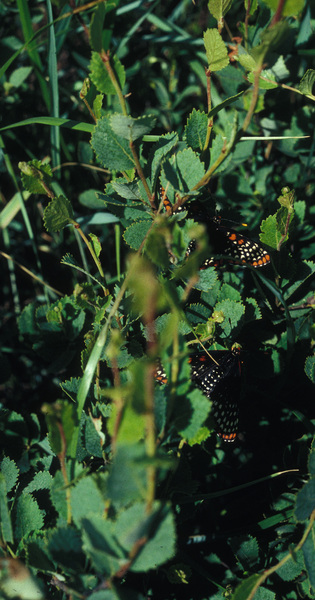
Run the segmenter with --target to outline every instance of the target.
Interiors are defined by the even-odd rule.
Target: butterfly
[[[228,257],[231,263],[250,265],[255,268],[266,266],[270,263],[271,259],[267,250],[260,244],[243,235],[231,228],[229,228],[222,224],[220,216],[215,216],[206,220],[206,225],[209,241],[214,251],[215,255],[224,255]],[[212,266],[221,266],[224,262],[223,258],[218,259],[211,257],[204,261],[200,268],[205,269]],[[197,245],[196,240],[191,240],[186,252],[187,257],[196,249]]]
[[[209,241],[213,249],[214,255],[222,255],[227,257],[231,263],[249,265],[255,268],[266,266],[270,263],[271,259],[267,250],[259,243],[222,224],[222,220],[220,216],[210,217],[205,208],[197,199],[188,205],[184,205],[180,207],[175,212],[185,209],[188,211],[188,218],[191,218],[197,222],[205,224],[207,230]],[[212,266],[216,267],[224,264],[224,258],[218,258],[210,257],[203,262],[200,269],[205,269]],[[161,192],[165,209],[168,214],[173,214],[173,208],[163,188]],[[197,240],[191,240],[186,251],[186,258],[197,248]]]
[[[239,348],[234,348],[230,351],[210,351],[208,355],[206,352],[191,354],[188,360],[191,368],[191,380],[212,402],[212,407],[211,414],[214,418],[216,434],[225,442],[231,442],[235,441],[238,429],[239,421],[239,403],[241,376],[241,367],[240,352]],[[160,384],[167,383],[167,377],[160,362],[159,361],[156,371],[155,378]]]

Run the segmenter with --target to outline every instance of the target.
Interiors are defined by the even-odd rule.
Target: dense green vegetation
[[[1,318],[0,599],[169,600],[260,599],[294,600],[315,597],[314,339],[315,209],[311,202],[314,196],[314,6],[301,0],[167,2],[110,0],[85,4],[17,1],[1,3],[1,270]],[[195,385],[187,357],[193,352],[228,351],[239,346],[242,365],[240,383],[223,376],[222,414],[230,400],[239,405],[240,419],[235,442],[220,440],[211,408],[216,395],[205,394]],[[225,259],[218,266],[200,269],[206,258],[221,258],[207,225],[219,213],[225,226],[245,235],[266,249],[272,260],[263,268]],[[158,358],[165,369],[167,382],[159,386],[155,379]],[[193,217],[200,202],[203,219]],[[197,249],[186,256],[191,240]]]

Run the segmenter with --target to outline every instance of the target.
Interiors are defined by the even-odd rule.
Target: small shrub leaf
[[[301,552],[297,552],[291,551],[292,558],[284,563],[281,567],[277,569],[277,575],[284,581],[291,581],[298,577],[302,572],[304,567],[303,556]],[[277,554],[277,559],[280,561],[285,556],[289,553],[287,552],[282,552]]]
[[[304,560],[305,567],[307,572],[310,584],[315,592],[315,528],[314,523],[311,530],[302,547],[302,551]]]
[[[90,65],[90,77],[98,91],[106,95],[112,94],[116,94],[116,89],[111,79],[108,71],[100,55],[96,52],[92,52],[92,55]],[[114,70],[122,90],[125,84],[125,71],[123,66],[117,57],[118,56],[114,56],[109,59],[112,69]]]
[[[52,484],[53,479],[50,473],[46,471],[40,471],[34,475],[34,477],[30,483],[24,488],[24,492],[30,493],[36,491],[44,489],[50,489]]]
[[[294,513],[295,517],[299,522],[304,521],[309,518],[310,515],[315,508],[315,504],[314,500],[315,496],[315,477],[309,480],[302,488],[298,493],[296,499],[296,503]]]
[[[41,161],[35,159],[27,163],[25,162],[20,162],[18,165],[21,171],[21,176],[24,187],[31,193],[38,194],[47,194],[47,189],[50,186],[52,178],[52,171],[50,165],[41,163]]]
[[[211,403],[208,398],[197,389],[195,389],[187,396],[177,398],[174,410],[175,415],[174,422],[176,429],[182,436],[184,438],[188,440],[195,437],[209,414],[211,407]]]
[[[0,514],[1,518],[0,525],[0,538],[4,541],[9,543],[13,543],[13,534],[12,529],[11,520],[7,498],[7,491],[5,478],[3,474],[4,473],[0,473]]]
[[[313,69],[308,69],[304,75],[303,76],[297,88],[302,93],[308,97],[313,100],[315,99],[315,94],[314,96],[313,91],[315,80],[315,70]]]
[[[233,0],[209,0],[208,5],[209,12],[211,13],[218,22],[223,18],[230,8],[232,6]]]
[[[37,502],[30,494],[24,493],[17,499],[15,510],[16,515],[14,533],[16,538],[19,539],[26,537],[32,532],[40,530],[44,524],[43,511],[39,507]]]
[[[151,221],[146,220],[144,221],[139,221],[134,223],[128,227],[126,229],[123,235],[125,241],[133,250],[138,250],[144,238],[147,234],[149,230],[152,225]]]
[[[93,566],[97,573],[101,573],[107,576],[114,575],[123,565],[127,563],[128,554],[124,552],[114,535],[114,523],[109,520],[105,520],[101,515],[97,515],[82,519],[82,531],[83,549],[89,557]]]
[[[260,574],[253,574],[246,579],[239,585],[237,587],[232,596],[233,600],[247,600],[249,596],[256,584],[260,577]],[[275,594],[269,590],[263,587],[259,587],[255,593],[255,600],[270,600],[274,600]]]
[[[221,70],[229,64],[229,60],[228,56],[227,49],[217,29],[209,29],[205,31],[203,37],[205,46],[206,54],[210,71],[212,72]]]
[[[313,383],[315,383],[315,356],[310,356],[306,358],[305,365],[305,372],[306,374],[312,382]]]
[[[204,147],[206,141],[208,124],[208,118],[206,113],[193,109],[192,113],[189,115],[185,129],[185,136],[187,143],[193,150],[198,151],[202,151]]]
[[[74,223],[74,216],[72,206],[69,200],[62,196],[57,197],[59,198],[54,198],[48,205],[44,211],[44,223],[47,231],[52,232],[58,232],[71,223]]]
[[[51,534],[48,546],[49,553],[56,563],[65,567],[71,571],[80,571],[84,569],[85,557],[82,551],[82,542],[78,531],[69,526],[67,527],[59,527],[56,531]]]
[[[282,9],[282,13],[283,17],[296,16],[296,18],[303,9],[305,4],[305,0],[286,0]],[[265,4],[270,8],[272,12],[276,12],[278,5],[277,0],[263,0],[264,4]]]
[[[4,478],[7,492],[10,492],[13,488],[18,480],[19,470],[15,462],[8,457],[4,457],[1,463],[0,467],[1,473]]]
[[[126,139],[116,135],[112,128],[108,117],[104,117],[99,120],[94,129],[91,139],[91,144],[99,162],[104,168],[112,169],[121,171],[133,169],[135,165],[134,160],[129,143]]]
[[[133,548],[141,539],[146,540],[131,566],[131,570],[136,572],[147,571],[151,569],[155,569],[160,565],[172,558],[175,547],[175,528],[174,521],[170,506],[155,502],[153,506],[152,512],[146,515],[146,508],[144,503],[137,503],[122,513],[118,519],[115,528],[115,533],[119,542],[123,548],[130,552]]]
[[[114,114],[110,119],[110,125],[113,131],[116,135],[129,141],[134,141],[140,138],[149,133],[155,124],[155,117],[151,115],[148,115],[134,119],[130,117],[118,114]]]

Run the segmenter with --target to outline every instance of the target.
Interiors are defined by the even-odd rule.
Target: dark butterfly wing
[[[221,224],[219,217],[215,217],[207,222],[207,229],[209,240],[215,254],[220,255],[225,255],[230,258],[230,262],[235,263],[249,265],[255,268],[266,266],[270,263],[270,256],[267,250],[257,243],[232,229],[230,229]],[[204,269],[212,266],[216,267],[224,263],[223,259],[216,259],[211,257],[202,264],[200,268]],[[196,241],[192,240],[187,248],[186,257],[196,248]]]
[[[192,371],[192,379],[207,397],[211,398],[212,402],[212,409],[211,413],[215,421],[216,431],[217,435],[227,442],[234,442],[238,430],[239,418],[239,405],[240,385],[241,363],[238,348],[231,351],[223,351],[211,352],[211,357],[206,354],[193,355],[190,360]]]
[[[205,353],[194,354],[189,357],[189,361],[191,369],[191,379],[196,385],[212,402],[212,409],[211,413],[214,418],[216,431],[217,435],[227,442],[232,442],[235,440],[238,428],[239,418],[239,406],[240,384],[241,365],[239,348],[231,351],[211,351],[210,356]],[[156,378],[159,383],[167,383],[166,374],[159,363],[156,373]]]
[[[213,239],[215,251],[218,254],[225,254],[235,259],[242,264],[248,264],[256,268],[268,265],[270,262],[270,256],[265,248],[264,248],[258,243],[237,232],[222,225],[219,218],[215,217],[208,225],[209,241]]]
[[[224,441],[231,442],[235,441],[239,425],[239,407],[240,385],[240,377],[228,376],[220,381],[211,396],[212,404],[211,416],[212,415],[215,423],[217,435]]]
[[[221,218],[218,216],[211,218],[204,206],[197,200],[179,208],[188,210],[188,218],[192,218],[199,223],[203,223],[206,225],[209,241],[213,249],[214,254],[219,255],[224,255],[230,258],[232,263],[244,264],[249,265],[255,268],[266,266],[270,263],[270,256],[267,250],[260,244],[250,239],[234,230],[227,227],[221,223]],[[223,264],[223,259],[216,259],[211,257],[202,263],[201,270],[212,266],[216,267]],[[164,199],[163,201],[166,211],[171,214],[173,213],[173,208],[163,189]],[[186,252],[187,257],[195,250],[197,245],[196,240],[192,240],[189,245]]]

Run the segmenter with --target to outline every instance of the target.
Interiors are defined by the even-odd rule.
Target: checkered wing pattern
[[[237,348],[231,351],[210,351],[210,354],[202,353],[194,354],[189,357],[189,361],[191,368],[191,380],[212,402],[212,409],[211,413],[215,421],[216,431],[217,435],[224,441],[229,442],[233,442],[236,438],[239,420],[239,403],[241,367],[240,352]],[[167,383],[167,377],[162,365],[158,363],[155,378],[161,384]]]
[[[157,365],[155,373],[155,379],[160,385],[165,384],[168,382],[166,373],[159,359],[157,362]]]
[[[234,230],[222,224],[220,216],[210,217],[205,208],[198,200],[182,207],[188,211],[188,217],[193,219],[197,222],[206,224],[210,244],[215,255],[223,255],[230,259],[231,263],[238,264],[249,265],[255,268],[266,266],[270,263],[270,256],[267,250],[259,243],[254,241]],[[210,257],[202,264],[201,269],[205,269],[212,266],[216,267],[221,265],[227,260]],[[166,212],[172,214],[173,211],[172,206],[163,188],[162,187],[161,194]],[[186,256],[189,256],[196,248],[196,240],[192,240],[187,249]]]
[[[210,243],[213,248],[214,253],[218,255],[223,255],[230,259],[231,263],[249,265],[255,268],[266,266],[270,263],[270,256],[267,250],[260,244],[250,239],[236,231],[221,224],[221,217],[214,217],[206,222],[207,229]],[[216,259],[212,257],[205,260],[201,267],[203,269],[213,266],[219,266],[225,262],[222,258]],[[187,257],[196,247],[196,241],[192,240],[187,249]]]
[[[210,356],[204,353],[196,354],[190,357],[192,380],[201,390],[204,394],[212,400],[212,409],[211,413],[215,422],[217,435],[227,442],[233,442],[236,438],[239,421],[239,406],[241,363],[238,349],[230,351],[222,351],[210,352]]]

